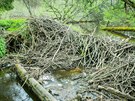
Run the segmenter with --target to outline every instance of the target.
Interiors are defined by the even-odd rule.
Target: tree
[[[12,4],[14,0],[0,0],[0,11],[10,10],[13,9],[13,5]]]
[[[121,0],[126,3],[124,4],[127,4],[133,8],[135,9],[135,2],[131,0]]]

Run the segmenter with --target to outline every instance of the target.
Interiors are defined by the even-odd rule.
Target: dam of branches
[[[134,14],[135,4],[134,0],[105,0],[107,1],[99,0],[30,0],[2,0],[0,3],[0,101],[135,101],[135,26],[135,21]]]

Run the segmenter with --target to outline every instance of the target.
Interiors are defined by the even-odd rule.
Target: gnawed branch
[[[130,100],[134,101],[135,99],[135,97],[132,96],[128,94],[121,92],[120,91],[110,87],[107,87],[99,85],[98,88],[98,89],[107,91],[108,92],[115,95],[115,96],[119,96],[118,97]]]

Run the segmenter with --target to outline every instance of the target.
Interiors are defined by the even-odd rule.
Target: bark
[[[34,93],[38,96],[41,101],[57,101],[51,94],[38,83],[34,78],[30,77],[26,70],[19,64],[17,64],[15,65],[15,69],[17,73],[17,74],[24,83],[28,85],[28,87],[30,87]]]

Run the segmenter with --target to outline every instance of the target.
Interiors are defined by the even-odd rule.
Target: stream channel
[[[28,87],[23,86],[25,87],[22,87],[20,81],[19,83],[18,79],[14,73],[10,71],[6,72],[8,71],[0,71],[0,101],[36,101],[37,97],[32,95],[34,94],[26,88]]]
[[[49,91],[58,101],[68,101],[75,98],[77,94],[76,95],[77,91],[81,88],[81,85],[77,82],[79,81],[74,79],[77,78],[81,75],[83,74],[81,70],[76,69],[74,70],[65,71],[61,70],[56,72],[51,73],[47,73],[39,77],[39,81],[42,82],[43,87]],[[13,72],[6,70],[8,71],[0,71],[0,101],[41,101],[34,95],[35,94],[31,92],[28,87],[24,86],[22,87],[23,83],[22,85],[18,80],[16,76]]]

